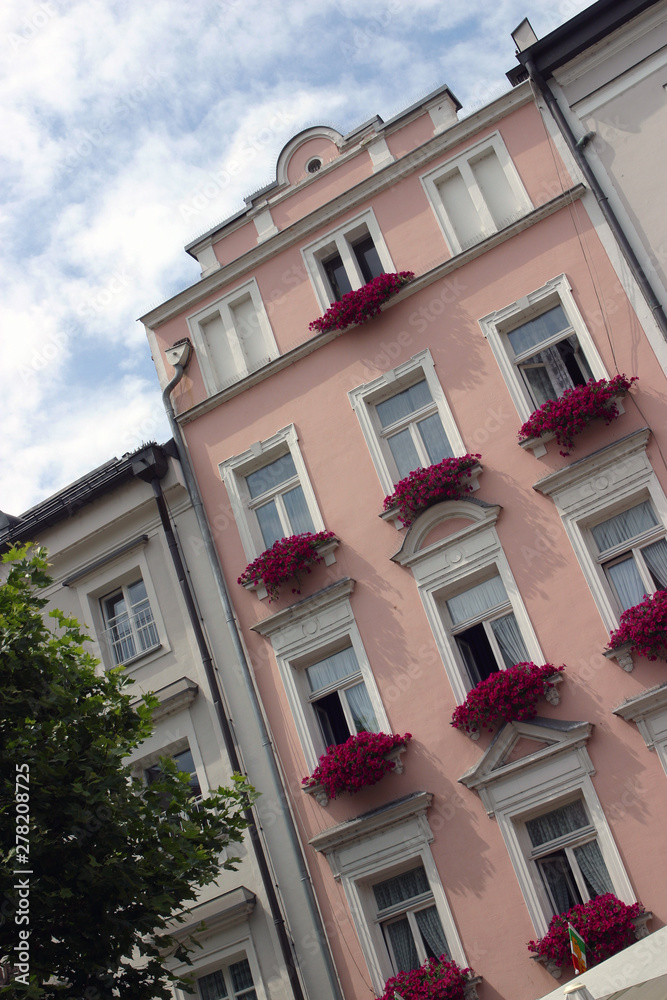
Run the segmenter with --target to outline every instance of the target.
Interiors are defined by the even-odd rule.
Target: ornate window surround
[[[381,731],[390,732],[389,724],[353,613],[349,599],[354,589],[355,581],[346,578],[257,623],[252,629],[271,641],[305,759],[308,772],[312,773],[325,749],[315,714],[308,700],[304,673],[305,667],[342,648],[351,645],[355,652],[362,679],[365,685]]]
[[[559,721],[537,718],[529,721],[507,723],[478,762],[458,780],[463,784],[478,791],[489,816],[496,818],[537,935],[542,937],[547,931],[551,916],[551,909],[537,872],[529,862],[530,844],[524,821],[536,817],[577,798],[584,801],[597,835],[597,840],[617,896],[630,905],[636,898],[591,779],[595,771],[586,746],[592,730],[591,723]],[[524,757],[504,763],[515,745],[521,738],[545,745]]]
[[[455,455],[463,455],[467,450],[453,417],[443,389],[435,371],[435,366],[430,349],[425,349],[372,381],[361,385],[348,392],[350,402],[357,416],[385,495],[392,493],[396,482],[393,469],[394,464],[388,446],[380,433],[380,425],[375,412],[375,405],[393,396],[424,378],[427,385],[451,447]]]
[[[501,508],[476,501],[462,499],[438,504],[426,510],[410,527],[399,552],[392,557],[393,561],[412,570],[424,608],[457,702],[462,703],[472,685],[454,643],[444,622],[440,606],[443,600],[458,590],[464,590],[466,582],[471,586],[492,574],[494,568],[500,576],[530,657],[536,663],[544,662],[540,646],[495,528]],[[473,522],[448,536],[422,547],[429,534],[445,520],[462,518]]]
[[[667,775],[667,682],[634,696],[628,699],[615,709],[613,714],[626,720],[635,722],[649,750],[655,750]]]
[[[280,353],[275,338],[259,289],[256,279],[252,278],[221,296],[213,302],[186,318],[199,363],[203,381],[208,395],[213,395],[230,384],[241,379],[248,372],[239,337],[235,329],[231,315],[231,308],[238,302],[249,296],[253,305],[266,350],[266,363],[278,357]],[[216,316],[220,314],[232,356],[237,364],[237,370],[226,379],[221,372],[216,372],[216,366],[207,349],[206,336],[201,325]]]
[[[396,270],[373,210],[370,208],[360,214],[353,217],[332,231],[303,247],[301,251],[305,266],[313,284],[319,305],[324,312],[328,309],[334,300],[322,261],[327,255],[332,246],[340,256],[352,288],[357,289],[363,286],[365,282],[350,246],[349,241],[359,232],[366,230],[372,239],[385,273],[391,273]]]
[[[318,834],[309,842],[314,849],[327,857],[334,877],[343,886],[376,993],[381,995],[386,981],[393,973],[388,954],[376,916],[377,909],[372,890],[372,884],[422,863],[425,870],[453,959],[463,968],[468,964],[429,845],[435,840],[426,814],[434,796],[420,790],[386,806]]]
[[[220,463],[219,470],[221,478],[227,488],[230,501],[248,563],[266,550],[257,518],[250,506],[250,494],[245,481],[246,476],[286,454],[291,454],[313,523],[315,532],[324,531],[325,527],[298,443],[298,435],[294,424],[289,424],[264,441],[253,443],[247,450]]]
[[[595,379],[607,378],[608,374],[597,349],[574,299],[569,281],[564,273],[549,280],[541,287],[503,308],[488,314],[478,321],[483,333],[491,347],[521,421],[525,422],[536,408],[514,362],[509,342],[505,334],[525,322],[540,315],[553,306],[561,305],[566,314],[583,350]]]
[[[645,451],[651,431],[647,428],[641,428],[627,436],[562,469],[539,480],[532,488],[553,499],[606,629],[610,631],[618,627],[619,609],[603,570],[597,558],[597,549],[589,530],[591,526],[646,500],[650,500],[659,520],[667,526],[667,500]]]

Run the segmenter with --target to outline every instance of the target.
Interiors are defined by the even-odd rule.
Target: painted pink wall
[[[324,166],[335,159],[340,154],[335,142],[324,137],[315,137],[301,144],[291,156],[287,168],[287,175],[289,183],[293,185],[312,176],[306,170],[306,165],[310,159],[316,156],[321,158]]]
[[[484,975],[484,999],[530,1000],[553,989],[553,980],[530,960],[523,944],[536,935],[496,821],[488,818],[477,795],[456,783],[459,776],[477,761],[490,736],[474,744],[448,726],[455,700],[410,571],[391,561],[404,536],[379,518],[384,495],[346,392],[429,347],[437,373],[467,449],[482,454],[483,471],[476,497],[502,507],[496,529],[547,661],[568,665],[559,708],[540,704],[543,716],[592,721],[596,726],[588,747],[596,770],[594,781],[635,892],[661,923],[666,918],[667,877],[653,839],[649,850],[645,833],[667,827],[666,777],[635,727],[611,715],[619,702],[664,680],[664,665],[640,661],[630,676],[600,655],[608,637],[553,503],[531,488],[538,479],[648,423],[654,432],[647,452],[663,488],[667,490],[667,432],[664,426],[665,379],[581,204],[575,203],[403,301],[389,303],[381,315],[183,427],[226,576],[234,582],[246,561],[217,464],[292,422],[326,527],[341,539],[333,567],[319,566],[303,580],[303,597],[346,575],[357,581],[351,605],[393,732],[412,732],[403,775],[393,775],[355,797],[344,796],[324,810],[299,789],[307,767],[270,645],[249,627],[295,600],[287,593],[271,606],[232,584],[234,600],[281,761],[293,792],[294,810],[305,842],[321,830],[420,788],[436,793],[428,818],[435,835],[432,851],[470,964]],[[540,460],[516,446],[520,421],[478,319],[536,289],[563,271],[610,375],[620,370],[641,378],[618,422],[584,431],[571,458],[562,458],[553,443]],[[371,202],[397,268],[425,272],[449,253],[417,177],[409,177]],[[307,322],[318,313],[297,246],[254,271],[281,351],[307,339]],[[332,881],[327,860],[306,849],[346,996],[367,996],[365,965],[340,886]],[[559,180],[538,113],[526,106],[503,120],[500,131],[536,204]],[[178,399],[182,409],[204,395],[195,363]],[[184,318],[165,323],[156,333],[164,345],[184,335]],[[313,184],[293,204],[294,215],[312,208]],[[353,163],[345,176],[354,183]]]

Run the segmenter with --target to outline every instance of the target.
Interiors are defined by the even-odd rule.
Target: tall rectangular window
[[[326,657],[307,667],[305,671],[309,689],[309,700],[315,713],[325,747],[345,742],[350,736],[362,731],[378,732],[378,722],[354,650],[351,646]]]
[[[598,550],[598,559],[622,610],[632,607],[640,603],[646,595],[667,588],[667,541],[664,536],[664,527],[657,518],[649,501],[645,501],[591,527],[591,532]]]
[[[288,453],[246,476],[246,483],[251,498],[249,508],[255,512],[266,549],[270,548],[278,539],[314,530],[313,522],[297,472],[292,455]]]
[[[425,378],[377,404],[375,408],[381,427],[380,435],[387,443],[395,463],[399,479],[406,477],[411,471],[427,467],[454,455],[441,420]]]
[[[250,966],[246,958],[197,979],[196,982],[200,1000],[243,1000],[257,1000],[257,996]]]
[[[547,401],[560,398],[565,391],[584,384],[593,377],[589,364],[581,348],[578,338],[561,305],[556,305],[538,316],[527,321],[507,332],[507,337],[514,356],[513,360],[536,407]]]
[[[144,652],[159,646],[159,637],[143,579],[139,579],[131,584],[120,587],[118,591],[102,600],[102,608],[106,627],[105,636],[115,664],[123,664]]]
[[[410,971],[418,968],[429,958],[450,957],[449,948],[424,867],[420,866],[372,885],[377,911],[377,917],[393,967],[395,972]]]

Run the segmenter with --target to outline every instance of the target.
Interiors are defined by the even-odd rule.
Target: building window
[[[104,634],[115,665],[123,664],[160,645],[159,637],[143,578],[122,587],[118,591],[102,600],[103,614],[106,628]]]
[[[321,308],[325,310],[349,291],[359,289],[376,277],[383,273],[395,271],[393,264],[372,209],[364,213],[332,232],[303,248],[302,253],[308,271],[314,284]]]
[[[325,528],[298,444],[295,426],[289,425],[265,441],[256,443],[248,450],[221,463],[219,467],[221,477],[226,485],[246,556],[249,562],[272,545],[276,540],[309,531],[318,532]]]
[[[657,518],[649,501],[645,501],[591,527],[591,532],[598,551],[598,559],[621,609],[625,610],[640,603],[646,595],[667,588],[667,544],[664,527]]]
[[[460,253],[502,229],[533,209],[531,202],[499,133],[494,133],[459,156],[436,168],[423,177],[422,181],[453,255]]]
[[[359,731],[390,732],[389,724],[354,617],[349,598],[354,588],[353,580],[344,579],[318,592],[289,609],[289,615],[279,612],[258,622],[252,629],[271,641],[303,751],[308,772],[312,772],[328,746],[340,744]]]
[[[606,893],[613,893],[614,888],[597,841],[596,829],[588,817],[584,804],[578,800],[526,821],[525,825],[531,845],[530,861],[534,865],[550,903],[553,914],[560,914],[574,906]]]
[[[223,389],[266,364],[278,355],[277,345],[255,280],[253,279],[188,318],[189,325],[207,391],[211,394]]]
[[[420,866],[372,885],[372,889],[377,909],[377,918],[394,972],[409,971],[419,968],[428,958],[439,958],[443,954],[450,958],[448,945],[431,889],[424,868]]]
[[[202,797],[202,791],[191,750],[188,746],[187,748],[178,753],[170,754],[171,758],[177,766],[178,770],[188,775],[192,798],[197,801],[201,801]],[[157,762],[144,769],[144,776],[147,784],[151,784],[161,779],[162,773],[159,762]]]
[[[197,978],[196,982],[200,1000],[222,1000],[231,999],[257,1000],[257,995],[249,962],[246,958],[204,976]]]
[[[496,575],[444,601],[450,631],[472,687],[495,672],[529,660],[529,656],[507,593],[499,575]]]
[[[362,731],[378,732],[377,719],[353,648],[350,646],[317,661],[304,669],[308,687],[308,698],[316,717],[323,743],[323,749],[345,742],[350,736]]]
[[[608,377],[605,368],[573,298],[569,283],[563,274],[516,302],[479,320],[480,325],[491,346],[521,419],[525,421],[540,406],[548,400],[560,398],[565,391],[584,384],[592,378],[599,379]]]
[[[348,394],[359,420],[386,495],[393,492],[395,484],[416,469],[427,467],[455,454],[465,454],[465,448],[448,406],[444,392],[436,375],[431,353],[426,350],[372,382],[357,387]]]
[[[250,497],[248,507],[253,510],[258,521],[265,548],[269,548],[281,538],[314,530],[313,521],[308,508],[292,455],[287,453],[246,476],[246,483]]]

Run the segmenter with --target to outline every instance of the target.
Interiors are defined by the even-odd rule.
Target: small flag
[[[582,973],[587,970],[586,947],[584,940],[574,928],[571,923],[568,923],[569,938],[570,942],[573,966],[576,974]]]

